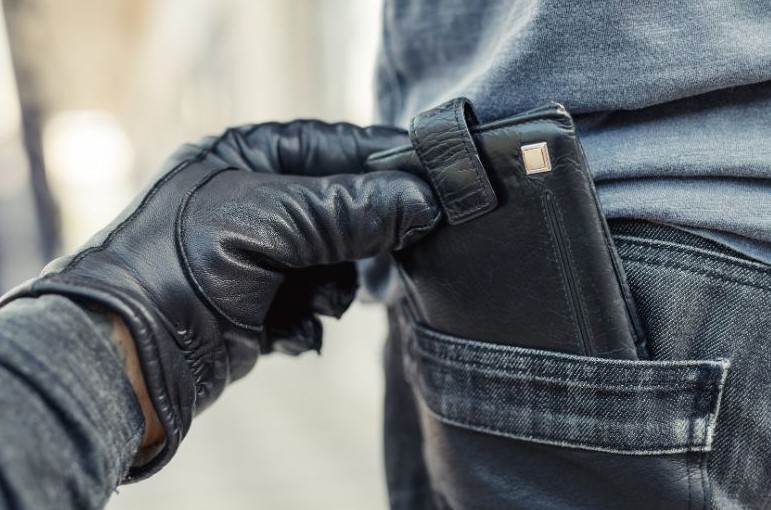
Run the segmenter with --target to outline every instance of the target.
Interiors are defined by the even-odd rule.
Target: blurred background
[[[117,213],[178,145],[236,124],[309,117],[369,124],[374,107],[372,78],[380,20],[380,0],[26,0],[2,0],[4,18],[0,23],[0,292],[38,273],[47,259],[78,246]],[[198,418],[175,460],[150,481],[120,488],[108,505],[108,510],[143,509],[379,509],[387,507],[381,463],[381,347],[385,332],[385,312],[380,306],[356,304],[341,322],[327,321],[323,357],[308,354],[296,359],[277,356],[264,357],[250,376],[230,387],[215,407]]]

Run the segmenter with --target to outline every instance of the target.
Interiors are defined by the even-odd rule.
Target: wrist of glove
[[[54,293],[101,304],[121,316],[131,331],[150,396],[167,437],[162,452],[147,464],[133,467],[126,480],[148,477],[170,460],[189,427],[193,416],[214,401],[230,381],[240,378],[252,368],[260,354],[276,350],[294,354],[321,347],[319,314],[339,317],[352,302],[358,281],[352,261],[403,247],[431,231],[441,216],[428,184],[417,177],[396,171],[361,173],[368,154],[409,142],[404,132],[388,128],[360,128],[347,124],[327,124],[315,121],[298,121],[286,124],[270,123],[233,129],[195,145],[182,146],[168,161],[160,177],[134,200],[121,215],[74,254],[52,261],[39,277],[11,291],[0,300],[0,306],[16,298]]]

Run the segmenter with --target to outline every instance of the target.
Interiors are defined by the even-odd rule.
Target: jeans
[[[391,333],[386,349],[386,408],[385,451],[391,508],[421,509],[692,508],[761,508],[771,493],[771,368],[771,268],[716,243],[671,226],[636,220],[611,220],[610,226],[647,334],[651,359],[638,362],[600,359],[498,345],[445,335],[415,323],[404,300],[390,308]]]

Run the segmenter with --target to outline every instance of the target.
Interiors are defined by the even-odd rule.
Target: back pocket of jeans
[[[561,477],[560,486],[583,494],[577,498],[589,508],[621,504],[611,498],[614,492],[626,499],[641,490],[635,508],[659,507],[688,508],[705,498],[704,461],[712,446],[723,387],[729,364],[727,360],[664,361],[630,361],[588,357],[487,343],[443,334],[414,323],[404,323],[405,371],[421,406],[427,462],[437,489],[451,508],[546,508],[554,505],[536,501],[519,501],[524,493],[547,499],[545,478]],[[482,493],[490,505],[478,502]]]

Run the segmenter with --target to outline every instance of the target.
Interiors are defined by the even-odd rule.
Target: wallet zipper
[[[589,332],[588,316],[584,313],[580,295],[580,287],[573,260],[568,247],[567,236],[556,205],[553,196],[547,192],[544,197],[549,225],[556,243],[560,267],[567,285],[567,289],[578,328],[580,339],[585,355],[594,355]]]

